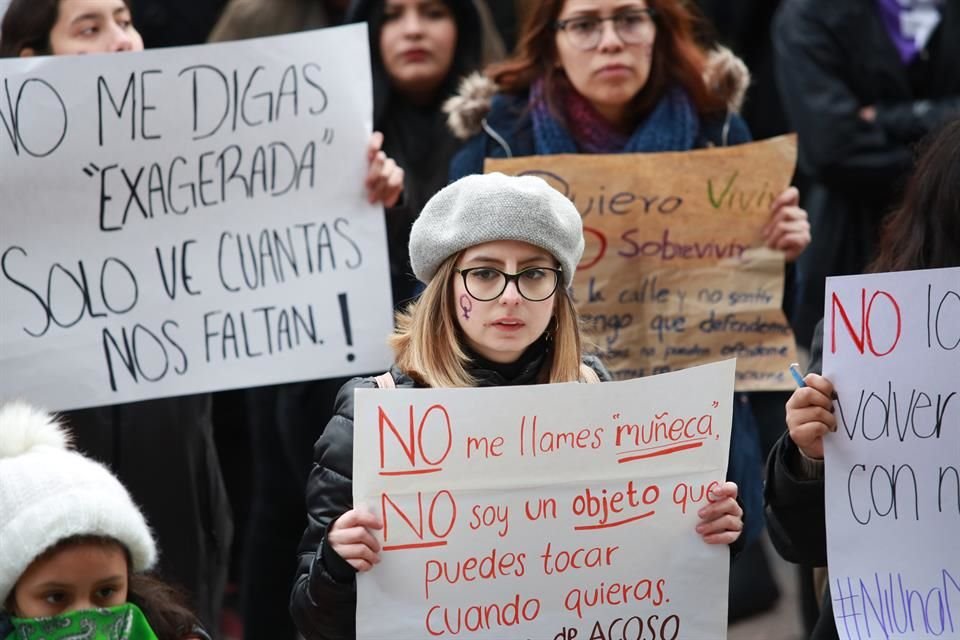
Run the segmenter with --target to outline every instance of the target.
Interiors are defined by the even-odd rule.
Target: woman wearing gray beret
[[[572,203],[538,177],[508,177],[498,173],[468,176],[444,188],[428,202],[412,228],[409,247],[414,275],[427,286],[422,295],[397,316],[397,328],[390,340],[396,359],[389,372],[376,378],[356,378],[345,384],[337,397],[335,413],[315,447],[314,464],[307,487],[308,526],[301,541],[297,575],[291,600],[291,614],[306,638],[355,638],[356,572],[371,570],[379,561],[380,546],[370,530],[383,527],[377,515],[352,509],[353,390],[363,388],[481,387],[563,382],[598,382],[610,376],[596,359],[583,356],[577,315],[568,290],[584,248],[581,218]],[[702,516],[697,529],[708,544],[730,544],[738,539],[743,523],[735,484],[727,481],[717,491],[718,500]]]

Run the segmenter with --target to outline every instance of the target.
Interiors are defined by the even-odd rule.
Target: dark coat
[[[788,433],[784,433],[773,449],[767,463],[765,488],[766,518],[771,541],[781,556],[788,561],[811,567],[826,567],[827,555],[824,479],[822,473],[817,477],[807,477],[798,467],[801,454]],[[809,640],[839,640],[834,620],[829,589],[824,594],[819,617]],[[816,327],[812,346],[811,361],[808,371],[819,374],[822,370],[822,353],[823,327],[822,321]]]
[[[354,378],[342,387],[337,396],[335,412],[314,449],[314,465],[307,484],[308,523],[299,547],[298,562],[290,604],[291,614],[299,630],[307,639],[352,640],[355,636],[356,589],[355,570],[325,543],[327,529],[335,519],[352,508],[354,390],[378,388],[374,378]],[[541,356],[524,366],[517,376],[509,381],[498,372],[487,370],[471,370],[483,387],[532,384],[537,382],[543,359]],[[391,371],[397,388],[418,388],[414,380],[394,366]],[[583,362],[592,367],[603,381],[610,381],[610,375],[595,357],[586,357]]]
[[[227,0],[130,0],[134,21],[147,49],[163,47],[193,45],[205,42]]]
[[[379,43],[384,4],[383,0],[354,0],[347,11],[346,22],[367,22],[370,26],[370,45],[374,100],[374,129],[384,134],[383,151],[405,171],[402,200],[387,212],[385,216],[394,303],[398,305],[412,297],[419,290],[408,259],[408,245],[411,226],[430,197],[445,185],[449,161],[460,145],[447,128],[441,107],[444,101],[454,93],[460,77],[479,69],[483,63],[484,41],[496,35],[485,32],[473,0],[445,0],[455,19],[458,37],[451,70],[433,102],[424,105],[412,103],[394,89],[383,64]]]
[[[912,166],[912,144],[952,114],[960,113],[960,0],[945,0],[942,21],[922,54],[909,67],[904,65],[879,17],[875,0],[788,0],[783,2],[774,23],[775,71],[789,122],[799,135],[799,168],[805,179],[804,204],[811,218],[812,242],[797,261],[798,291],[794,323],[800,345],[810,344],[813,328],[823,311],[825,276],[860,273],[873,255],[881,220],[896,203],[900,183]],[[877,106],[877,122],[869,123],[857,116],[861,107]]]

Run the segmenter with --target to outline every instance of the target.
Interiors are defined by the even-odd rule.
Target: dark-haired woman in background
[[[824,491],[823,438],[838,428],[833,409],[833,383],[822,375],[823,320],[815,328],[809,372],[804,379],[806,386],[795,391],[787,404],[786,432],[774,448],[768,461],[766,486],[767,520],[772,541],[781,555],[789,561],[817,567],[827,567]],[[900,208],[886,218],[881,232],[877,258],[868,268],[869,273],[955,267],[960,266],[960,123],[959,119],[951,122],[930,139],[907,185],[904,201]],[[839,637],[832,610],[832,602],[827,589],[822,598],[820,616],[810,640],[834,640]]]
[[[128,0],[13,0],[5,12],[0,30],[0,57],[25,57],[37,55],[61,55],[144,50],[143,40],[133,24]]]
[[[499,39],[483,19],[475,0],[353,0],[347,12],[346,22],[367,22],[370,26],[371,61],[374,86],[374,128],[384,133],[384,150],[404,168],[406,177],[403,202],[388,213],[387,220],[394,302],[398,304],[410,298],[415,292],[415,283],[407,259],[407,242],[411,225],[428,199],[447,183],[449,163],[461,144],[449,131],[441,108],[445,100],[455,93],[460,80],[490,60],[484,57],[503,49]]]

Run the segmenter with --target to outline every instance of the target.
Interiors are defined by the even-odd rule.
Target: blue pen
[[[806,385],[802,376],[799,371],[799,367],[798,363],[793,363],[789,365],[789,370],[796,383],[798,387],[805,387]]]

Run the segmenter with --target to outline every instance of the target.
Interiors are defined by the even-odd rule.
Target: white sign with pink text
[[[596,384],[560,384],[472,389],[402,390],[357,390],[354,435],[354,505],[380,515],[385,527],[376,533],[383,546],[381,563],[358,577],[357,638],[362,639],[397,638],[576,639],[633,637],[722,639],[726,636],[729,551],[725,545],[707,545],[695,529],[712,487],[725,479],[731,424],[735,361],[727,361],[631,381]]]

